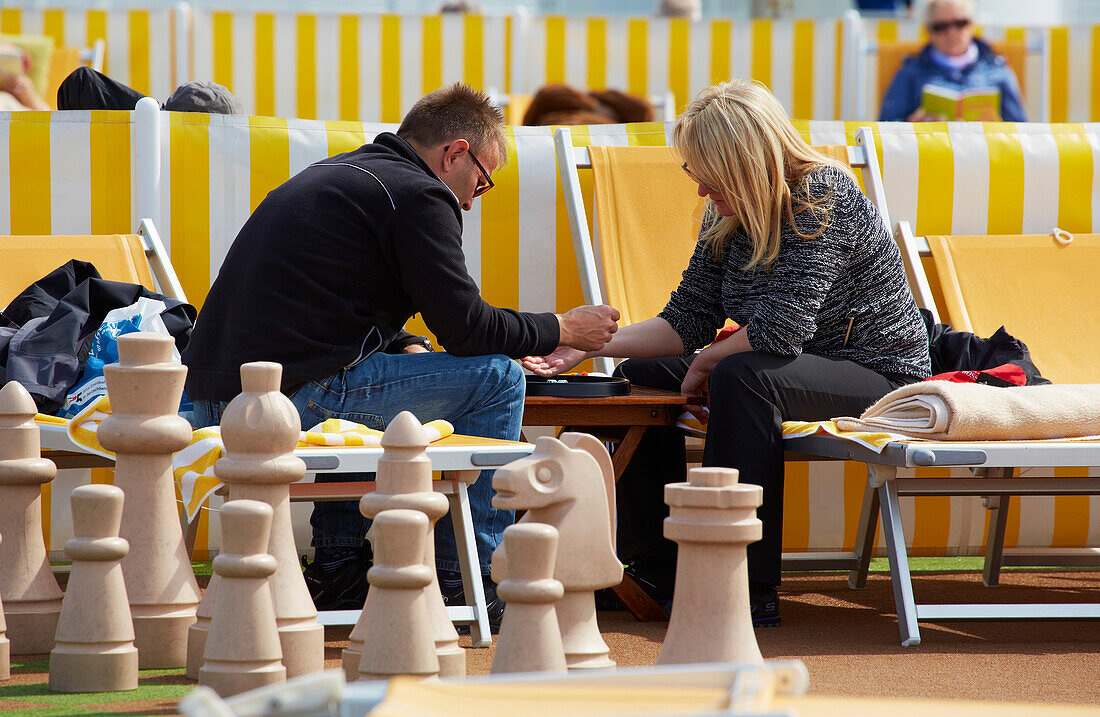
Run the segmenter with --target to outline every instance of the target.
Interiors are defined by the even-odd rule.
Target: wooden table
[[[525,401],[523,426],[562,426],[567,430],[580,430],[617,443],[612,455],[615,482],[619,480],[648,428],[652,426],[674,426],[678,417],[684,412],[686,405],[700,403],[702,398],[684,396],[679,393],[632,385],[631,395],[595,398],[568,398],[541,396],[528,396]],[[624,576],[623,582],[613,590],[630,612],[641,621],[666,620],[665,612],[628,576]]]

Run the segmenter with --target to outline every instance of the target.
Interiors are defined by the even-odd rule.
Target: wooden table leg
[[[641,622],[667,620],[666,614],[653,598],[640,588],[630,576],[624,574],[622,582],[613,588],[613,592],[635,618]],[[631,426],[623,438],[618,444],[612,456],[615,482],[619,481],[646,431],[646,426]]]

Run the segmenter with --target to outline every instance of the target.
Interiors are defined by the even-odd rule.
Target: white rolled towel
[[[835,419],[839,429],[846,431],[884,431],[932,440],[978,441],[983,440],[1039,440],[1100,435],[1100,384],[1056,384],[1005,388],[980,384],[943,381],[926,381],[906,385],[888,394],[867,409],[859,418],[843,417]]]

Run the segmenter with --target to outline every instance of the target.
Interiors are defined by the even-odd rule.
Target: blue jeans
[[[305,384],[289,397],[300,413],[303,431],[331,417],[349,420],[381,430],[402,410],[410,410],[422,422],[443,418],[454,425],[456,433],[517,441],[520,435],[525,389],[523,374],[516,363],[504,356],[460,357],[441,352],[392,355],[377,352],[361,362],[324,379]],[[354,501],[316,502],[311,519],[314,547],[361,546],[369,524]],[[485,470],[468,490],[481,572],[488,575],[492,552],[502,540],[504,528],[514,523],[514,512],[492,509],[491,470]],[[459,567],[450,514],[439,520],[435,532],[437,568],[458,572]],[[218,425],[226,403],[218,401],[195,401],[195,427]],[[317,482],[332,482],[373,480],[372,474],[331,473],[316,475]]]

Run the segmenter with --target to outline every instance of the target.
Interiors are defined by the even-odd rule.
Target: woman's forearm
[[[658,316],[647,320],[620,328],[603,348],[589,354],[590,357],[637,358],[654,358],[684,354],[684,345],[679,335],[666,320]]]

